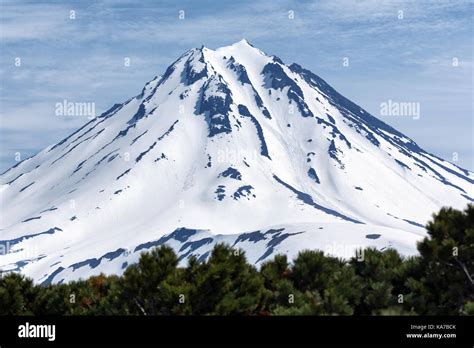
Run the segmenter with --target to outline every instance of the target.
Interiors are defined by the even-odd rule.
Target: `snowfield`
[[[141,252],[165,243],[173,247],[184,264],[191,254],[205,260],[215,243],[224,242],[244,250],[249,260],[257,266],[281,252],[293,257],[302,249],[320,249],[332,255],[351,258],[360,247],[395,248],[405,255],[416,254],[416,242],[425,236],[424,225],[443,205],[463,209],[474,197],[474,174],[424,151],[415,142],[371,115],[335,91],[322,79],[297,64],[286,65],[277,57],[267,55],[243,40],[233,45],[213,50],[204,47],[186,52],[161,75],[148,82],[139,95],[113,107],[66,138],[11,168],[0,176],[0,268],[4,271],[19,271],[43,284],[68,281],[100,273],[119,274],[130,264],[137,261]]]

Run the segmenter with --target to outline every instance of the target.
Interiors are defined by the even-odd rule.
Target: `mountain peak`
[[[239,41],[234,43],[234,44],[231,45],[234,46],[246,46],[255,47],[251,44],[250,44],[248,40],[244,38]]]
[[[239,41],[232,44],[228,46],[224,46],[216,49],[217,52],[224,52],[228,51],[237,52],[241,52],[245,54],[253,54],[257,53],[260,55],[265,55],[265,53],[260,50],[253,45],[247,40],[244,38]]]
[[[260,51],[255,46],[250,43],[247,39],[244,38],[230,45],[223,46],[219,47],[214,50],[204,45],[189,50],[188,52],[193,52],[197,51],[201,52],[208,51],[215,51],[222,50],[228,48],[247,49],[249,48],[254,49]]]
[[[214,244],[222,242],[245,249],[250,261],[257,264],[278,253],[287,253],[290,258],[303,248],[322,249],[331,254],[330,246],[397,248],[404,254],[416,253],[416,241],[425,235],[423,225],[442,204],[460,208],[472,199],[473,174],[425,152],[404,136],[345,98],[312,72],[296,64],[284,65],[277,57],[267,55],[244,39],[232,45],[212,50],[202,47],[189,50],[168,67],[163,74],[147,83],[139,95],[113,107],[55,145],[20,163],[0,176],[0,200],[4,209],[0,225],[2,236],[0,246],[12,251],[0,256],[0,267],[5,270],[20,271],[43,283],[66,281],[102,272],[122,273],[125,265],[135,262],[143,250],[167,242],[175,248],[183,262],[192,255],[205,260]],[[42,252],[32,258],[29,246]]]

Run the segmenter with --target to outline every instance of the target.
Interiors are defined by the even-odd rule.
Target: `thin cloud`
[[[1,0],[0,23],[0,90],[0,126],[11,133],[0,142],[0,158],[4,148],[12,148],[15,138],[21,138],[20,134],[36,134],[43,139],[25,147],[41,149],[40,144],[52,144],[63,131],[74,128],[76,124],[67,120],[50,118],[50,106],[62,99],[85,101],[94,99],[97,111],[139,93],[144,83],[165,70],[166,66],[187,49],[203,45],[215,48],[235,42],[244,37],[269,54],[276,54],[289,63],[296,61],[325,78],[342,92],[362,105],[373,105],[374,96],[390,95],[401,98],[410,97],[429,100],[433,110],[431,122],[440,122],[443,116],[435,106],[439,91],[460,91],[460,96],[449,99],[458,114],[472,115],[472,97],[465,97],[466,92],[472,91],[472,80],[452,74],[448,66],[453,56],[459,57],[460,65],[457,71],[472,76],[472,1],[440,1],[436,2],[355,0],[331,1],[245,1],[216,3],[211,1],[198,4],[192,1],[143,1],[138,4],[132,1],[91,1],[63,3],[7,1]],[[13,67],[14,57],[22,56],[22,68]],[[343,57],[350,57],[350,68],[344,68],[341,63]],[[125,70],[123,57],[130,57],[133,65]],[[452,133],[461,125],[452,124],[446,131]],[[76,10],[76,20],[69,19],[70,9]],[[185,19],[178,19],[179,10],[185,10]],[[416,135],[420,131],[407,129],[408,135]],[[294,11],[294,20],[288,17],[289,10]],[[427,142],[423,145],[429,149],[434,143]],[[398,18],[401,9],[404,19]]]

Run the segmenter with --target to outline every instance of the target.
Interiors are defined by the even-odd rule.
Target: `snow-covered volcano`
[[[1,269],[20,271],[42,283],[66,281],[99,273],[121,273],[127,265],[136,261],[140,252],[164,243],[173,246],[184,262],[190,254],[205,259],[216,242],[225,242],[245,250],[250,261],[258,265],[278,252],[293,256],[301,249],[319,249],[341,256],[349,256],[356,248],[370,245],[380,248],[394,247],[404,254],[416,254],[416,241],[425,235],[424,225],[441,206],[463,207],[473,200],[474,174],[426,152],[406,136],[382,122],[339,94],[318,76],[296,64],[286,65],[277,57],[267,55],[244,40],[233,45],[213,50],[204,47],[186,52],[161,75],[147,83],[139,95],[113,107],[61,141],[11,168],[0,176],[1,218],[0,227]]]

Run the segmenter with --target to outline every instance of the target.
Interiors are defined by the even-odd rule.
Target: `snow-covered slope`
[[[165,242],[174,247],[184,262],[189,254],[205,258],[216,242],[225,242],[245,250],[250,261],[258,265],[278,252],[294,255],[301,249],[316,248],[341,256],[351,256],[355,248],[371,245],[381,248],[395,247],[405,254],[416,254],[416,241],[425,235],[424,225],[433,212],[446,205],[461,208],[473,200],[473,174],[422,150],[409,138],[382,122],[339,94],[320,78],[297,64],[286,65],[277,57],[267,55],[244,40],[213,51],[204,47],[186,52],[161,75],[147,83],[139,95],[110,109],[61,141],[3,173],[0,178],[1,215],[0,247],[9,252],[0,257],[0,267],[4,270],[18,270],[42,283],[66,281],[99,273],[121,273],[127,264],[137,261],[140,252]]]

